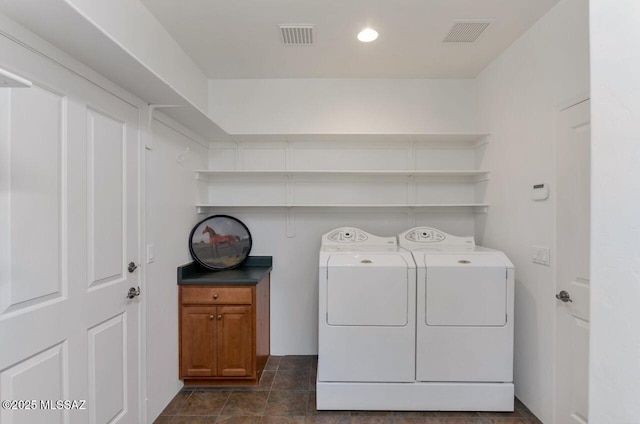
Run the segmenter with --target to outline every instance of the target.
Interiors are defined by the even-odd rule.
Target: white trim
[[[172,129],[191,141],[203,147],[208,151],[210,143],[205,140],[196,134],[173,119],[169,117],[163,113],[157,110],[153,110],[153,120],[154,120]],[[151,126],[149,129],[153,137],[153,132]]]
[[[423,410],[454,411],[514,411],[514,385],[510,383],[433,382],[395,383],[373,383],[325,382],[317,381],[317,410],[374,410],[419,411]]]
[[[139,299],[138,317],[139,329],[138,347],[139,355],[138,361],[139,413],[139,423],[147,423],[148,407],[147,374],[147,324],[146,320],[147,302],[147,269],[146,246],[146,144],[144,140],[153,138],[150,128],[150,122],[144,119],[150,112],[141,107],[139,111],[138,140],[138,235],[139,249],[138,256],[140,264],[140,280],[139,282],[142,295]]]
[[[0,35],[28,50],[52,62],[92,84],[106,91],[114,96],[136,108],[140,108],[147,104],[144,101],[125,90],[87,66],[78,61],[71,56],[39,37],[0,13]]]

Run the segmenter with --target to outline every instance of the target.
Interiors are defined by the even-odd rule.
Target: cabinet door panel
[[[241,377],[253,375],[253,359],[254,355],[253,348],[253,339],[254,341],[253,329],[252,308],[249,306],[224,306],[216,308],[220,318],[218,321],[218,375],[226,377]]]
[[[183,306],[182,311],[181,356],[182,360],[181,373],[182,376],[196,377],[217,376],[216,359],[216,307],[197,307]]]

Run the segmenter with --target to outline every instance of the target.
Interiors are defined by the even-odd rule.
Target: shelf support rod
[[[286,224],[286,234],[288,238],[294,238],[295,236],[295,215],[294,208],[292,207],[287,207]]]

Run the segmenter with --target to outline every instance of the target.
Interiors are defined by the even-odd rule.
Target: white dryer
[[[416,269],[411,253],[398,247],[396,237],[379,237],[355,228],[342,227],[323,235],[319,259],[319,349],[317,387],[317,409],[359,409],[356,401],[350,397],[349,383],[403,383],[415,381],[415,293]]]
[[[493,397],[482,410],[513,410],[513,400],[514,266],[502,252],[475,245],[474,237],[457,237],[429,227],[417,227],[398,235],[399,245],[411,251],[417,266],[416,361],[416,382],[453,382],[480,389],[480,394],[484,384]],[[460,395],[460,409],[464,409],[465,397]]]

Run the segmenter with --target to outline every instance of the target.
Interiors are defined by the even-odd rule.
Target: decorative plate
[[[197,224],[191,232],[189,240],[189,250],[194,260],[201,265],[211,270],[224,270],[234,268],[243,263],[249,255],[252,245],[251,235],[247,227],[239,220],[233,217],[225,215],[215,215],[205,219]]]

